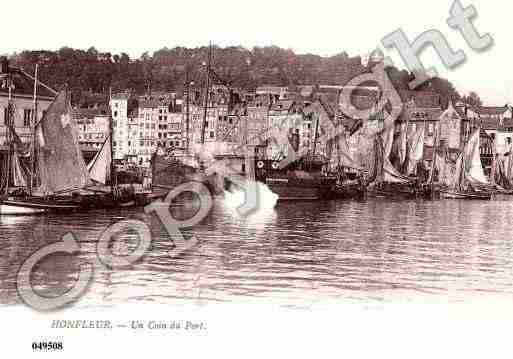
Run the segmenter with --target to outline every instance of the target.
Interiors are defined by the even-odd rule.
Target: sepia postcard
[[[2,5],[3,36],[0,42],[0,313],[4,357],[127,358],[155,357],[214,358],[510,358],[509,328],[513,320],[513,89],[510,29],[513,5],[480,0],[386,1],[205,1],[73,1],[11,1]]]

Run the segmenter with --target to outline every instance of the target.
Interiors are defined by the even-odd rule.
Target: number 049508
[[[53,351],[62,350],[63,346],[62,342],[33,342],[32,345],[32,349],[35,351]]]

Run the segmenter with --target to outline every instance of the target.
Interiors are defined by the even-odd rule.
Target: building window
[[[428,123],[428,135],[431,135],[429,136],[433,135],[434,131],[434,124],[432,123]]]
[[[29,109],[24,109],[23,126],[26,127],[30,127],[31,123],[31,119],[33,110]]]
[[[118,115],[118,111],[114,111],[114,117],[117,117]]]
[[[214,133],[212,130],[210,133],[210,138],[214,138]]]

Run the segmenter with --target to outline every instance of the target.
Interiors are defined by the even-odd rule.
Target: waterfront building
[[[2,151],[6,150],[7,128],[5,125],[8,112],[9,91],[11,94],[11,101],[14,107],[14,127],[17,134],[23,142],[27,142],[31,141],[32,135],[31,125],[33,120],[34,110],[34,103],[33,99],[34,91],[34,77],[23,70],[19,68],[11,66],[6,58],[0,58],[0,143]],[[38,82],[37,92],[38,100],[37,114],[36,121],[40,120],[53,100],[57,93],[53,89],[41,82]]]
[[[508,151],[510,146],[513,135],[513,115],[511,107],[507,106],[496,107],[490,106],[468,107],[466,112],[472,129],[480,128],[484,130],[487,135],[491,138],[494,143],[494,152],[503,154]]]
[[[131,94],[128,92],[113,94],[110,101],[110,107],[112,116],[113,136],[113,141],[114,159],[121,160],[125,158],[129,154],[128,137],[128,115],[132,110]]]

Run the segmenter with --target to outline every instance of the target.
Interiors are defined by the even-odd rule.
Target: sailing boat
[[[440,197],[448,199],[482,199],[487,200],[491,199],[493,191],[493,185],[489,182],[484,173],[480,157],[479,144],[480,146],[480,131],[478,128],[471,136],[465,145],[463,150],[458,157],[452,174],[449,178],[448,185],[440,190]]]
[[[510,201],[513,200],[513,161],[511,144],[509,144],[504,152],[497,151],[497,144],[496,146],[497,136],[494,142],[494,152],[490,177],[490,181],[495,187],[495,191],[492,198],[495,200],[506,200]]]
[[[385,120],[383,130],[377,133],[374,138],[374,149],[373,154],[374,158],[374,174],[368,184],[367,189],[367,194],[372,197],[412,198],[416,198],[419,194],[415,181],[399,172],[391,163],[390,158],[394,136],[394,124],[387,124]],[[414,147],[409,149],[410,168],[413,170],[415,162],[413,161],[418,161],[417,156],[419,151],[417,147],[420,147],[419,140]],[[417,138],[421,138],[422,135],[419,131]]]
[[[0,200],[0,214],[34,214],[50,212],[62,212],[77,211],[101,208],[114,208],[135,205],[133,193],[125,190],[120,190],[111,180],[111,190],[107,191],[93,188],[92,178],[105,183],[107,174],[112,175],[111,146],[104,145],[91,164],[89,172],[78,144],[75,124],[71,114],[70,98],[67,88],[59,93],[48,109],[42,120],[34,126],[33,153],[33,168],[29,175],[31,180],[24,182],[32,184],[22,191],[11,191],[8,185],[5,189],[5,194]],[[111,168],[110,173],[104,168]]]
[[[365,170],[364,165],[359,163],[353,156],[350,150],[348,140],[349,134],[345,131],[341,131],[342,133],[338,134],[330,144],[335,145],[335,158],[331,159],[330,164],[337,177],[337,182],[335,188],[335,196],[338,198],[342,198],[346,199],[351,198],[362,198],[365,194],[365,187],[364,174]],[[348,176],[353,175],[352,179]],[[353,173],[348,173],[350,171]]]

